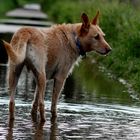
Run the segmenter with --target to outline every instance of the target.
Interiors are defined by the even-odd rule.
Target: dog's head
[[[84,51],[87,52],[94,51],[99,53],[100,54],[104,55],[111,51],[111,47],[109,45],[105,40],[104,37],[105,35],[101,29],[98,24],[99,10],[96,15],[90,23],[88,16],[84,13],[83,13],[81,17],[82,19],[82,25],[80,26],[79,33],[79,39]]]

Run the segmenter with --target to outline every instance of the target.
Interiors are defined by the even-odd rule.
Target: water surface
[[[114,80],[102,72],[94,65],[90,65],[86,62],[81,65],[72,76],[68,79],[64,90],[59,102],[58,107],[58,119],[55,123],[50,120],[51,113],[50,115],[51,96],[52,86],[52,81],[49,82],[48,89],[46,92],[45,99],[46,121],[44,125],[38,122],[33,122],[30,115],[31,108],[31,104],[33,99],[34,91],[35,84],[31,74],[26,74],[26,70],[23,72],[18,84],[16,95],[16,105],[15,122],[8,122],[8,103],[9,101],[8,90],[6,82],[6,73],[7,65],[0,65],[0,140],[17,140],[21,139],[26,140],[30,139],[37,140],[99,140],[136,140],[140,139],[140,116],[139,101],[136,94],[128,91],[130,90],[115,79]]]

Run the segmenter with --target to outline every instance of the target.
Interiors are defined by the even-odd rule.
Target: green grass
[[[116,76],[121,77],[129,81],[133,86],[136,90],[140,92],[140,14],[139,16],[140,10],[138,9],[137,9],[128,3],[120,3],[116,0],[85,0],[87,1],[81,0],[66,0],[58,1],[60,0],[55,0],[55,2],[53,3],[49,2],[48,9],[44,10],[48,13],[52,20],[53,20],[58,23],[64,23],[62,22],[69,23],[80,22],[80,16],[82,12],[86,12],[89,16],[91,18],[94,16],[97,10],[100,10],[101,15],[100,16],[100,25],[103,30],[106,34],[106,39],[109,43],[113,49],[113,50],[109,56],[105,58],[96,56],[101,63],[108,69],[112,71]],[[93,57],[95,56],[94,54]]]
[[[33,3],[39,3],[43,0],[16,0],[19,6],[22,6],[26,4]]]
[[[15,8],[15,5],[13,1],[11,0],[0,0],[0,16],[1,18],[4,17],[6,12],[11,9]]]

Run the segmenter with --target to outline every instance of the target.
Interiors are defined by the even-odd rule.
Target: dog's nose
[[[106,48],[106,52],[109,53],[109,52],[113,50],[111,49],[113,48],[110,47]]]

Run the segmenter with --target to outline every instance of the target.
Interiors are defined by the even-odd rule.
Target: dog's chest
[[[78,65],[81,59],[80,60],[80,56],[78,59],[74,60],[74,59],[70,61],[68,58],[65,58],[61,59],[63,58],[59,59],[55,59],[57,60],[52,62],[54,63],[49,62],[49,58],[46,66],[46,73],[47,79],[52,79],[58,74],[66,75],[64,76],[66,77],[71,73],[72,73],[73,70],[75,65]]]

